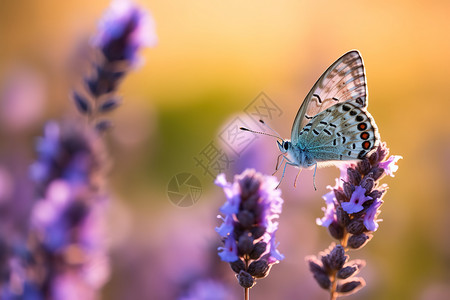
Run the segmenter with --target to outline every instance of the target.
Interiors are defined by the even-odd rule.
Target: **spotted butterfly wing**
[[[300,132],[297,144],[301,149],[306,149],[319,165],[325,165],[332,164],[336,161],[361,159],[375,147],[379,142],[379,136],[377,127],[372,117],[360,104],[358,100],[352,99],[328,108],[315,116],[305,125]]]
[[[348,101],[353,99],[356,106],[363,108],[367,107],[367,90],[363,60],[357,50],[352,50],[343,55],[330,66],[317,81],[303,102],[296,116],[293,126],[291,136],[291,140],[293,144],[298,143],[299,135],[304,126],[310,122],[312,118],[321,112],[334,105]]]

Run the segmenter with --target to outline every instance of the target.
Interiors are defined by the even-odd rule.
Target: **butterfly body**
[[[330,66],[319,79],[308,94],[302,104],[294,121],[290,140],[277,141],[278,146],[283,156],[280,167],[285,160],[285,165],[282,178],[287,164],[302,168],[308,168],[323,165],[335,165],[347,161],[362,159],[378,145],[380,140],[376,124],[373,118],[366,109],[368,104],[366,82],[363,61],[358,51],[354,50],[345,54]]]

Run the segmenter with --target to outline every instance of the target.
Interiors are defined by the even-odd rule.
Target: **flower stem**
[[[334,300],[337,299],[337,295],[336,291],[337,285],[336,271],[334,271],[331,277],[332,285],[330,291],[330,300]]]
[[[345,250],[347,250],[347,244],[349,236],[349,233],[346,231],[345,230],[343,237],[340,242],[341,246],[344,247]]]
[[[249,300],[249,288],[244,288],[244,300]],[[245,264],[245,268],[247,271],[249,264],[249,256],[247,255],[246,254],[244,258]]]

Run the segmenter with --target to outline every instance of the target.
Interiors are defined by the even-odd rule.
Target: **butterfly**
[[[365,157],[380,144],[380,139],[377,127],[373,118],[367,110],[368,96],[364,64],[360,53],[355,49],[344,54],[331,65],[320,77],[307,95],[299,109],[293,123],[290,140],[278,137],[281,141],[277,141],[278,147],[281,153],[277,160],[276,171],[285,163],[280,183],[284,176],[287,164],[300,168],[295,180],[295,186],[300,171],[304,168],[314,168],[313,183],[316,190],[315,177],[317,166],[338,165],[346,161],[359,160]],[[280,156],[282,156],[281,162],[279,163]]]

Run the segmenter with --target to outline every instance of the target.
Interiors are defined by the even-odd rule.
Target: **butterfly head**
[[[291,147],[292,144],[291,143],[289,140],[282,140],[282,142],[278,141],[277,142],[279,149],[283,154],[288,152]]]

